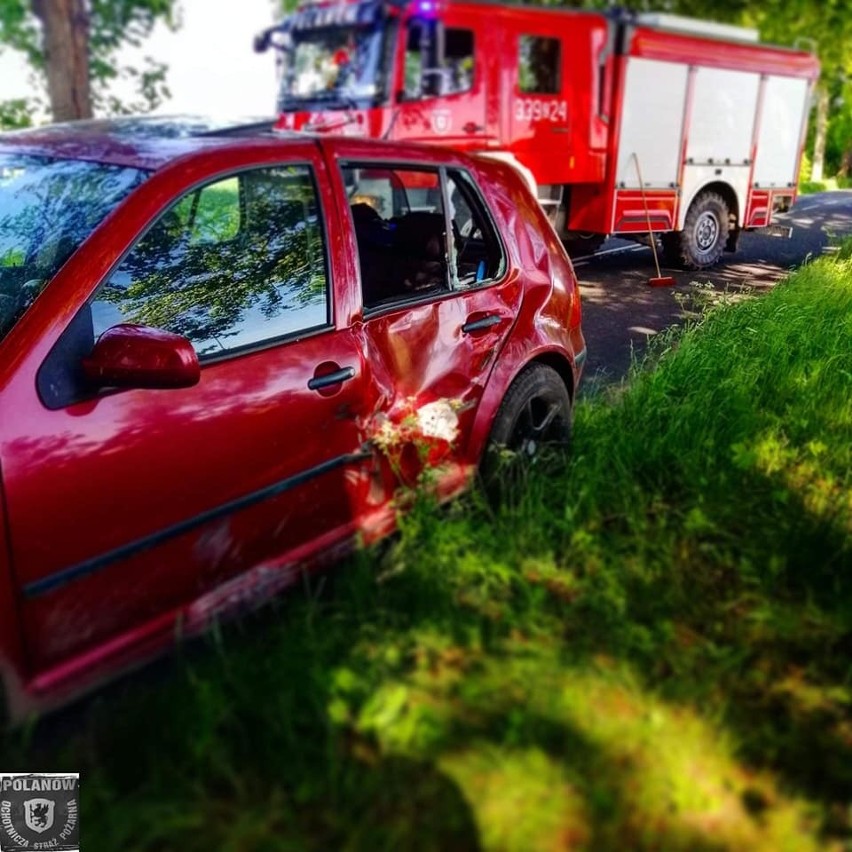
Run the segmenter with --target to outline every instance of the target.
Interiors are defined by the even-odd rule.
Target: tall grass
[[[834,178],[827,178],[821,181],[801,180],[798,185],[798,192],[801,194],[809,194],[846,189],[852,188],[852,181],[847,177],[838,176]]]
[[[761,299],[711,308],[687,330],[668,335],[624,387],[578,405],[573,452],[567,461],[548,460],[531,470],[524,487],[496,513],[474,495],[445,509],[419,503],[392,544],[364,554],[265,613],[216,633],[202,650],[188,647],[167,671],[125,682],[61,721],[6,738],[2,763],[7,769],[80,769],[83,774],[83,838],[92,850],[465,849],[827,849],[849,836],[852,793],[852,482],[852,263],[847,252],[807,266]]]

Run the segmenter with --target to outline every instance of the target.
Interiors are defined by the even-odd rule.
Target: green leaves
[[[92,87],[94,106],[101,112],[116,114],[147,112],[159,106],[169,93],[165,83],[166,65],[146,57],[140,67],[121,66],[117,60],[118,51],[126,45],[140,47],[151,33],[156,23],[161,22],[172,28],[179,26],[178,0],[92,0],[89,4],[89,74]],[[21,52],[40,78],[45,72],[42,31],[35,13],[36,0],[0,0],[0,53],[5,49]],[[31,102],[15,101],[0,104],[0,128],[23,127],[34,110]],[[136,97],[124,102],[111,91],[111,84],[119,79],[135,82]]]

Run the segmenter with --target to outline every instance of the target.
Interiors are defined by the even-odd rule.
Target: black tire
[[[570,443],[573,417],[572,401],[564,381],[554,369],[543,364],[533,364],[524,369],[511,384],[495,418],[481,467],[482,478],[488,495],[499,498],[505,495],[507,489],[517,485],[525,469],[548,451],[565,450]]]
[[[569,232],[562,241],[570,257],[575,258],[593,254],[599,249],[606,239],[606,235],[593,233],[585,234],[577,232]]]
[[[699,194],[689,208],[682,231],[662,235],[662,244],[666,261],[673,265],[679,265],[686,269],[695,270],[707,268],[717,263],[725,249],[728,240],[730,228],[730,210],[724,198],[717,193],[710,191],[706,191]]]
[[[662,255],[666,266],[683,267],[683,261],[681,251],[681,232],[668,232],[660,234],[660,241],[662,248]]]

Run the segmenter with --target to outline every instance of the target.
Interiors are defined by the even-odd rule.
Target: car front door
[[[170,628],[180,606],[199,599],[243,571],[279,560],[284,553],[299,561],[319,545],[331,545],[354,526],[346,475],[363,463],[358,419],[363,398],[365,367],[361,345],[335,311],[335,280],[328,258],[325,217],[334,213],[323,164],[314,147],[295,145],[286,161],[256,164],[200,181],[177,198],[120,255],[40,364],[25,360],[3,395],[17,406],[0,424],[0,447],[14,571],[20,586],[25,637],[33,667],[41,671],[74,658],[85,661]],[[99,334],[120,322],[166,329],[189,338],[201,360],[200,382],[184,389],[85,390],[77,383],[78,364]],[[100,261],[84,247],[62,273],[79,278]]]

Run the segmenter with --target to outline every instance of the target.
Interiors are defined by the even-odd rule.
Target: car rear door
[[[175,193],[150,228],[141,227],[127,249],[116,252],[99,286],[86,270],[104,268],[105,235],[95,234],[48,289],[41,313],[33,309],[29,329],[71,293],[82,303],[47,355],[24,357],[2,399],[6,415],[0,422],[0,446],[13,566],[19,589],[26,643],[34,669],[43,670],[73,658],[89,660],[174,627],[176,607],[195,601],[203,609],[205,595],[241,573],[289,554],[295,562],[354,529],[348,477],[364,463],[358,422],[364,398],[365,366],[360,344],[336,307],[346,286],[329,263],[326,219],[336,214],[322,161],[313,145],[299,144],[228,171],[217,165],[215,175],[199,177],[199,169],[185,168],[185,191]],[[79,361],[97,335],[119,321],[164,328],[190,338],[202,360],[199,384],[185,389],[87,392],[74,385]],[[163,199],[166,179],[154,177],[140,192]],[[121,221],[143,220],[130,201]]]
[[[464,467],[476,461],[465,457],[465,443],[491,370],[515,322],[523,295],[523,278],[517,269],[511,267],[501,238],[472,178],[464,169],[394,165],[353,161],[344,163],[343,180],[348,188],[359,251],[365,312],[363,330],[372,376],[380,400],[377,426],[380,442],[391,455],[396,474],[409,478],[417,474],[426,456],[424,450],[444,443],[448,423],[455,427],[445,456],[430,461],[452,461]]]

